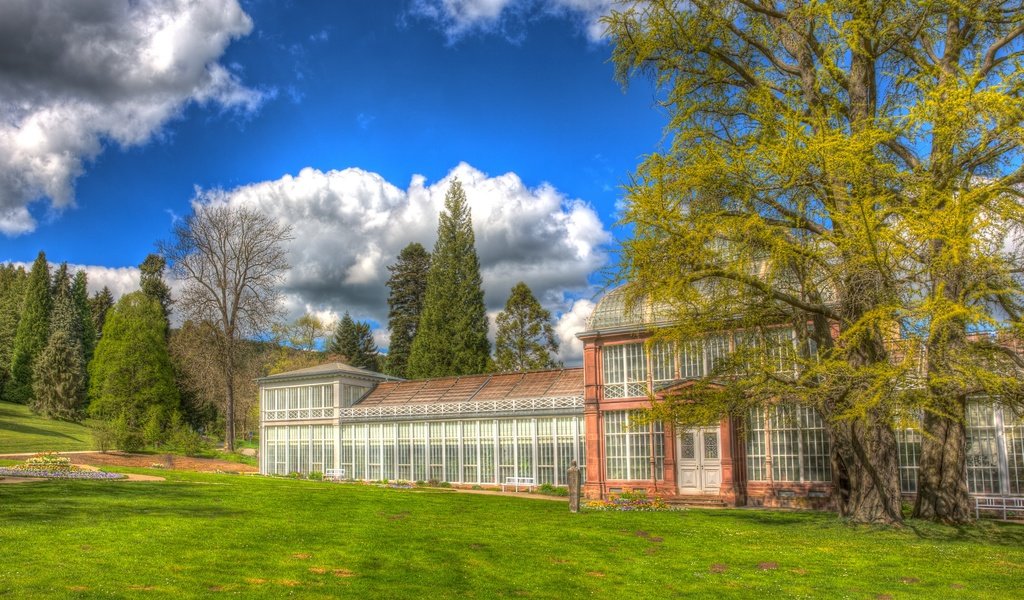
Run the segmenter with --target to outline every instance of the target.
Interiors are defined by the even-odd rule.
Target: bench
[[[975,506],[976,518],[980,518],[980,512],[983,510],[1001,512],[1002,516],[1002,520],[1007,520],[1009,513],[1014,512],[1024,514],[1024,496],[1011,497],[1003,496],[974,496]]]
[[[505,491],[506,486],[512,486],[517,493],[521,485],[529,489],[535,486],[535,479],[532,477],[506,477],[505,481],[501,486],[501,491]]]
[[[346,474],[345,469],[341,468],[337,468],[335,469],[326,469],[324,475],[324,479],[332,480],[337,481],[342,480],[346,478]]]

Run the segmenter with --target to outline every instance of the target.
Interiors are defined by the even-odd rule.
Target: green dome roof
[[[670,311],[663,305],[656,305],[648,299],[640,299],[631,303],[627,302],[627,293],[628,283],[610,291],[598,301],[587,322],[587,331],[596,331],[626,328],[638,328],[649,325],[668,322],[670,318]]]

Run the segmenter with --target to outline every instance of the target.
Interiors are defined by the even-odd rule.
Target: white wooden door
[[[683,429],[677,439],[678,455],[678,485],[681,494],[692,494],[715,493],[720,489],[721,482],[720,436],[718,427]]]

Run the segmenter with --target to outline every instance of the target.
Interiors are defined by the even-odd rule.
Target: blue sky
[[[481,242],[489,309],[499,310],[514,279],[526,278],[567,329],[575,325],[602,279],[595,273],[610,262],[619,189],[643,154],[656,149],[664,122],[649,83],[637,79],[626,92],[613,78],[609,44],[595,35],[595,21],[607,3],[495,0],[488,2],[291,2],[214,0],[170,34],[146,29],[154,16],[183,16],[175,0],[144,2],[147,16],[127,2],[111,0],[108,14],[51,18],[74,0],[25,1],[0,9],[0,20],[9,22],[8,47],[36,29],[9,61],[0,63],[0,99],[0,151],[5,131],[28,132],[30,119],[39,119],[44,145],[65,161],[30,178],[34,163],[0,158],[0,210],[9,211],[0,241],[0,260],[31,261],[41,248],[52,261],[88,266],[94,282],[129,287],[133,270],[103,270],[135,266],[167,235],[174,216],[188,213],[193,201],[251,202],[295,222],[301,237],[293,253],[289,311],[311,310],[328,316],[345,310],[383,325],[383,267],[408,240],[431,246],[437,205],[454,171],[467,185]],[[103,20],[112,32],[98,39],[129,59],[80,64],[70,73],[58,57],[76,52],[76,47],[39,48],[40,30],[87,43],[95,33],[82,24]],[[44,150],[18,139],[7,147],[11,157]],[[57,106],[70,112],[57,126],[42,120]],[[380,220],[396,225],[387,243],[379,243]],[[570,250],[537,257],[555,246]]]

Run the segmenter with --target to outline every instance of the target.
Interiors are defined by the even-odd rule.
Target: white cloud
[[[371,319],[381,326],[375,333],[379,345],[386,341],[388,264],[394,263],[400,250],[414,240],[432,250],[435,241],[438,218],[451,180],[458,176],[470,204],[488,311],[493,314],[502,309],[515,282],[526,281],[544,306],[557,315],[574,308],[573,299],[590,290],[589,275],[607,264],[608,256],[604,248],[612,239],[594,209],[583,200],[569,198],[547,183],[530,189],[514,172],[492,177],[462,162],[441,180],[428,185],[425,178],[417,174],[403,190],[378,174],[354,168],[325,172],[307,167],[297,174],[227,190],[198,191],[196,202],[218,202],[255,207],[294,228],[289,250],[291,268],[285,284],[286,308],[292,318],[306,311],[337,316],[347,310],[358,320]],[[568,361],[579,359],[572,343],[562,353]]]
[[[69,271],[73,274],[81,269],[87,273],[88,283],[87,289],[90,295],[95,293],[106,287],[111,291],[115,302],[123,295],[139,290],[140,272],[137,267],[112,267],[68,264]],[[27,270],[31,269],[33,263],[19,262],[12,262],[16,266],[20,266]],[[52,274],[54,270],[58,268],[59,264],[50,263],[49,266]]]
[[[586,321],[594,309],[595,303],[585,297],[575,301],[570,308],[560,315],[555,325],[555,333],[559,343],[559,358],[567,365],[579,364],[582,360],[583,350],[583,342],[577,338],[576,334],[586,329]]]
[[[78,0],[9,0],[0,5],[0,232],[9,236],[34,231],[36,224],[26,207],[33,202],[47,197],[56,212],[74,203],[74,182],[109,141],[125,146],[141,144],[152,138],[167,121],[177,116],[189,102],[245,112],[255,111],[270,94],[243,86],[237,76],[217,62],[231,41],[252,31],[252,21],[235,0],[110,0],[102,2],[82,2]]]
[[[605,35],[605,28],[600,19],[611,11],[615,0],[413,0],[410,13],[436,22],[451,43],[470,33],[500,33],[513,41],[519,41],[522,37],[523,22],[539,14],[567,16],[577,21],[585,32],[588,39],[593,42],[601,41]]]

